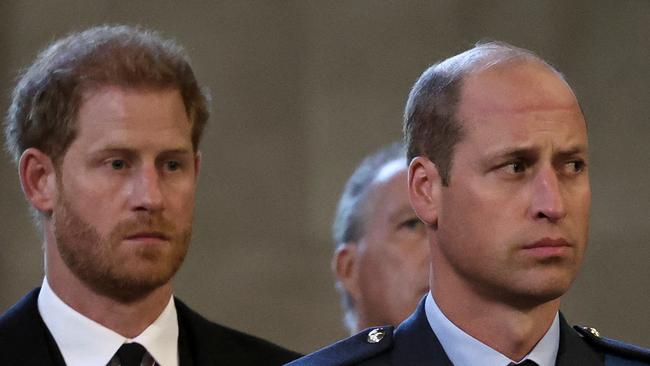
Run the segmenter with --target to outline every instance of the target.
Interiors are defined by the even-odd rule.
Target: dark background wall
[[[203,142],[203,168],[199,186],[193,247],[176,280],[176,293],[189,304],[212,319],[305,352],[345,336],[329,266],[331,253],[330,222],[343,183],[364,154],[400,137],[402,107],[411,84],[429,64],[467,48],[481,38],[500,39],[535,51],[561,69],[575,88],[589,121],[593,197],[590,246],[582,274],[562,304],[569,321],[596,326],[603,334],[650,347],[650,229],[648,223],[650,207],[650,102],[648,98],[650,81],[650,0],[591,1],[367,1],[112,1],[108,0],[10,1],[0,3],[0,106],[4,111],[19,68],[27,66],[39,50],[49,42],[69,32],[102,23],[138,24],[160,30],[187,46],[200,79],[213,90],[213,114]],[[1,221],[0,240],[0,312],[42,281],[41,240],[31,225],[14,167],[8,157],[0,162]]]

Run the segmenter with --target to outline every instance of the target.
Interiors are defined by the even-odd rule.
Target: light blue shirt
[[[429,323],[450,360],[456,366],[474,366],[480,361],[481,366],[506,366],[512,362],[516,362],[481,342],[465,332],[450,321],[442,312],[429,292],[425,300],[425,311]],[[559,317],[557,313],[551,326],[543,337],[535,346],[532,351],[521,360],[529,359],[541,366],[554,366],[559,346],[560,332]]]

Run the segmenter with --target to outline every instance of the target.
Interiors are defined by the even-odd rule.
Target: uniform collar
[[[481,365],[492,366],[505,366],[512,362],[509,358],[469,335],[450,321],[442,312],[429,292],[425,300],[425,311],[428,322],[441,344],[445,352],[453,364],[459,366],[476,364],[477,360],[481,360]],[[557,357],[560,335],[559,318],[557,314],[547,332],[528,355],[523,359],[531,359],[541,366],[553,366]]]
[[[156,320],[134,339],[127,338],[84,316],[63,302],[54,292],[45,277],[38,299],[38,310],[43,320],[56,342],[67,365],[72,366],[105,366],[123,343],[134,342],[141,343],[158,364],[162,366],[178,366],[178,336],[179,330],[175,305],[172,297],[163,311]]]

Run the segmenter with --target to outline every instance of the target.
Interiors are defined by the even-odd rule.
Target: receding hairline
[[[454,147],[463,137],[462,127],[457,119],[458,110],[461,103],[461,93],[467,78],[498,66],[506,67],[510,64],[531,62],[542,66],[557,76],[573,91],[563,75],[553,66],[531,51],[498,41],[476,43],[472,48],[434,64],[425,70],[415,83],[409,94],[404,112],[404,130],[408,160],[420,156],[426,156],[441,166],[444,182],[448,181],[447,174],[451,167]],[[432,128],[430,118],[436,121]],[[439,148],[432,148],[432,143]]]
[[[544,66],[560,76],[564,79],[563,75],[553,66],[531,51],[501,42],[493,41],[494,42],[478,43],[474,47],[459,54],[446,59],[434,65],[432,68],[439,72],[445,72],[455,74],[461,79],[470,74],[479,73],[483,71],[497,66],[520,62],[534,62]]]
[[[457,122],[459,122],[457,113],[464,99],[466,88],[466,81],[471,78],[476,78],[492,71],[508,71],[510,67],[515,68],[525,66],[530,66],[537,67],[556,77],[566,88],[577,103],[577,97],[565,77],[559,70],[531,51],[499,42],[491,42],[483,44],[479,44],[474,48],[441,62],[439,66],[443,69],[456,67],[461,69],[458,75],[459,78],[458,103],[455,107],[453,113]]]

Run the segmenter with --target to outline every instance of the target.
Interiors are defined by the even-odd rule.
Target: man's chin
[[[558,299],[568,291],[569,287],[568,285],[555,284],[551,285],[541,287],[524,289],[511,293],[509,297],[508,302],[516,308],[523,310],[531,309]]]
[[[147,250],[130,255],[107,266],[105,262],[96,264],[105,268],[96,268],[76,273],[77,277],[81,278],[93,291],[101,295],[123,303],[134,302],[146,297],[159,288],[168,284],[182,264],[184,256],[171,256],[158,250]]]
[[[120,273],[119,275],[108,278],[86,281],[89,286],[97,293],[101,295],[123,303],[128,303],[135,302],[146,297],[158,289],[168,284],[175,273],[154,273],[150,272],[146,273],[141,269],[128,273]]]

